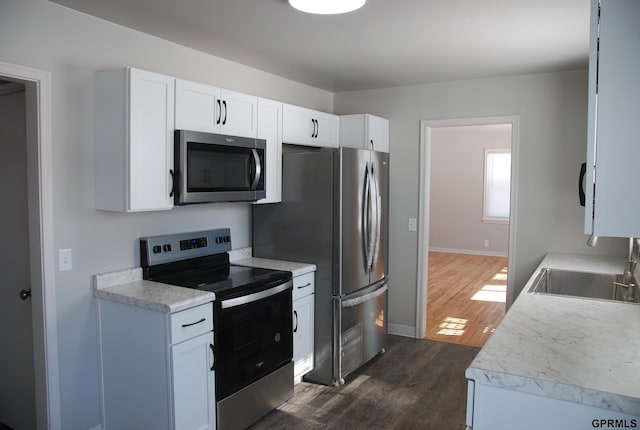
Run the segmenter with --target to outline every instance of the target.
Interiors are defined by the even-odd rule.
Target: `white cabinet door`
[[[294,376],[296,380],[300,380],[302,376],[312,370],[314,366],[314,293],[293,301],[293,317],[294,331],[293,346]]]
[[[96,74],[95,171],[95,201],[97,209],[127,212],[169,209],[173,207],[172,189],[173,183],[170,172],[173,166],[174,96],[174,78],[133,68],[100,72]]]
[[[283,142],[293,144],[317,146],[330,147],[337,147],[338,143],[339,121],[337,116],[330,114],[292,105],[284,104],[283,109]]]
[[[214,133],[220,133],[237,136],[250,137],[256,137],[257,121],[257,97],[194,82],[177,79],[176,84],[176,100],[175,119],[176,129],[180,129]]]
[[[129,176],[130,180],[129,211],[168,209],[173,208],[173,200],[170,195],[173,185],[169,172],[173,167],[174,91],[174,78],[153,74],[131,68],[130,95],[130,121]]]
[[[217,103],[220,90],[215,87],[185,80],[177,79],[175,101],[176,105],[175,112],[175,129],[188,130],[213,133],[219,130],[221,110],[217,108]]]
[[[374,150],[389,153],[389,123],[387,119],[382,118],[368,114],[356,114],[340,116],[340,146]]]
[[[256,138],[257,134],[257,108],[258,98],[256,97],[224,89],[220,91],[220,106],[222,109],[220,123],[220,132],[230,135]]]
[[[311,119],[311,111],[307,109],[292,105],[284,104],[283,107],[283,143],[309,145],[314,131]]]
[[[373,150],[388,153],[390,149],[389,140],[389,121],[386,119],[371,115],[366,115],[368,119],[368,137],[367,141],[371,146]]]
[[[258,114],[257,137],[266,140],[266,175],[265,179],[266,197],[256,202],[257,204],[264,203],[273,203],[281,201],[282,189],[282,103],[264,99],[258,99]]]
[[[321,112],[314,112],[313,115],[316,122],[316,129],[314,141],[314,145],[326,147],[338,147],[339,120],[337,116]]]
[[[214,430],[216,426],[215,410],[216,406],[214,386],[213,361],[213,333],[210,332],[172,346],[172,373],[175,429]]]
[[[592,0],[589,100],[589,120],[587,166],[585,232],[602,236],[625,237],[640,237],[640,223],[637,216],[640,211],[640,201],[637,197],[637,166],[640,161],[640,146],[638,142],[637,121],[640,116],[640,48],[640,32],[638,28],[640,21],[640,2],[633,0],[602,1],[598,15],[598,0]]]

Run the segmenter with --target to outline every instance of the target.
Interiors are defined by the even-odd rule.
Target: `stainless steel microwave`
[[[174,139],[174,204],[179,205],[213,202],[254,201],[265,197],[265,159],[266,141],[262,139],[232,136],[176,129]]]

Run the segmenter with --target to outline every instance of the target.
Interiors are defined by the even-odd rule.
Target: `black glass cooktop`
[[[272,285],[276,285],[292,279],[291,272],[276,270],[229,265],[224,259],[210,256],[144,268],[143,277],[148,280],[195,289],[214,292],[220,297],[246,293],[251,290],[265,289]]]

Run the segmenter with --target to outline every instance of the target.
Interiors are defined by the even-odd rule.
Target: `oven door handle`
[[[225,309],[250,303],[269,297],[284,291],[292,287],[293,283],[291,280],[272,288],[243,296],[224,300],[221,301],[221,308]]]

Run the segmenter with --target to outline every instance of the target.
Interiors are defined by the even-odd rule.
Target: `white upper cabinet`
[[[216,133],[255,138],[257,134],[257,97],[186,80],[177,79],[175,99],[176,104],[175,115],[175,123],[176,129],[180,129]]]
[[[388,153],[389,151],[389,120],[368,114],[355,114],[353,115],[344,115],[340,116],[340,146],[367,149]]]
[[[281,202],[282,192],[282,117],[283,103],[260,98],[258,100],[258,115],[257,138],[266,140],[265,162],[266,178],[265,184],[266,198],[257,201],[256,204]]]
[[[339,117],[335,115],[330,114],[292,105],[284,104],[283,109],[283,142],[293,144],[328,147],[338,147]]]
[[[640,237],[640,200],[638,196],[637,166],[640,162],[640,145],[638,141],[637,121],[640,116],[640,18],[640,2],[636,0],[600,0],[592,0],[591,37],[589,90],[588,149],[587,156],[585,233],[616,237]]]
[[[125,212],[171,209],[173,205],[172,188],[174,113],[174,78],[133,68],[97,72],[95,78],[95,203],[97,209]]]

